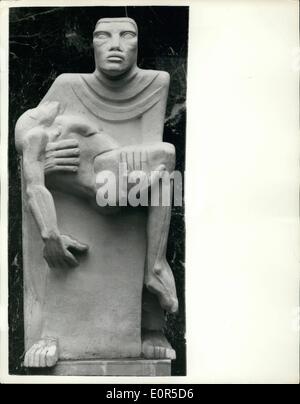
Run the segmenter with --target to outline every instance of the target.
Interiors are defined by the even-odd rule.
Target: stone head
[[[117,77],[122,75],[136,66],[137,60],[138,30],[134,19],[124,17],[122,18],[101,18],[96,24],[93,36],[93,43],[96,69],[109,77]]]

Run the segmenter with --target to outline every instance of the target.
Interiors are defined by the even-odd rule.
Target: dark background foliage
[[[56,77],[62,73],[92,72],[94,68],[92,45],[92,34],[96,21],[103,17],[119,17],[127,15],[136,20],[139,30],[139,52],[138,63],[141,68],[164,70],[171,74],[171,82],[168,102],[164,135],[164,140],[175,145],[177,156],[177,169],[184,173],[185,157],[185,118],[186,72],[188,29],[188,7],[148,7],[56,7],[46,8],[26,7],[10,9],[9,78],[9,122],[10,126],[9,139],[9,368],[11,374],[23,374],[22,361],[24,355],[22,245],[21,222],[22,218],[21,203],[20,162],[14,146],[14,126],[18,117],[25,111],[36,106],[47,91]],[[166,334],[177,353],[177,358],[172,365],[172,375],[184,375],[186,371],[184,283],[185,236],[184,219],[184,207],[173,207],[168,247],[168,260],[174,272],[180,306],[179,314],[167,316]]]

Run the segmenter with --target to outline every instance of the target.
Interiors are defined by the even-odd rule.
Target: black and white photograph
[[[12,373],[31,374],[129,376],[168,376],[185,374],[184,261],[184,217],[182,191],[185,149],[185,112],[188,24],[188,7],[88,7],[16,8],[10,10],[10,172],[11,178],[9,215],[11,240],[18,234],[18,243],[9,243],[9,254],[14,270],[9,280],[10,368]],[[177,194],[176,205],[172,208],[174,188]]]
[[[1,296],[1,340],[0,381],[4,383],[112,383],[103,398],[199,399],[199,392],[188,385],[238,383],[299,384],[299,266],[300,250],[299,201],[299,2],[291,0],[234,1],[230,0],[127,1],[7,1],[0,2],[1,34]],[[127,396],[115,388],[119,383],[161,384],[170,383],[176,388],[151,390],[131,389]]]

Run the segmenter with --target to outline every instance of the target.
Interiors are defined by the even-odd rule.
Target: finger
[[[72,157],[76,157],[80,155],[80,149],[78,148],[71,148],[67,149],[57,150],[51,152],[51,153],[55,158],[64,157],[62,158]],[[46,155],[47,157],[47,152]]]
[[[142,149],[141,156],[141,167],[142,171],[146,171],[147,167],[147,159],[148,161],[147,151],[143,150]]]
[[[120,162],[122,165],[123,170],[122,168],[122,170],[123,178],[127,178],[128,172],[128,166],[127,161],[126,154],[124,151],[120,153]]]
[[[154,172],[151,172],[149,180],[149,185],[150,189],[154,189],[154,185],[158,184],[158,182],[160,178],[160,173],[156,171],[152,171]]]
[[[49,142],[46,149],[47,151],[54,150],[59,150],[72,148],[76,148],[80,145],[79,144],[78,140],[74,139],[66,139],[56,142]]]
[[[126,166],[127,171],[128,169],[127,153],[126,152],[122,151],[120,155],[120,159],[121,163],[125,164]]]
[[[60,257],[56,259],[56,268],[59,269],[67,269],[68,267],[67,263],[65,262],[64,257]]]
[[[56,142],[48,142],[45,148],[45,152],[48,153],[46,152],[51,151],[55,150],[55,148],[57,144]]]
[[[47,263],[50,268],[54,268],[54,264],[52,260],[49,256],[44,256],[45,259]]]
[[[59,269],[59,265],[57,259],[52,258],[48,261],[50,262],[49,267],[53,270]]]
[[[45,259],[48,265],[51,269],[58,269],[65,268],[66,266],[63,260],[64,259],[60,257],[53,248],[52,248],[47,255],[48,256],[44,256]]]
[[[140,169],[142,172],[143,168],[143,151],[140,151],[139,153],[140,165]]]
[[[63,237],[64,243],[67,243],[68,245],[67,249],[68,248],[73,248],[81,252],[87,251],[89,247],[87,244],[83,243],[82,243],[74,238],[69,236],[64,235]]]
[[[134,151],[133,154],[134,166],[134,170],[136,170],[140,171],[141,169],[141,157],[140,159],[141,154],[140,151]]]
[[[72,248],[73,248],[80,252],[86,252],[88,249],[89,248],[87,244],[82,243],[72,238],[71,237],[69,241],[70,243],[69,247]]]
[[[61,251],[58,250],[56,245],[51,242],[48,245],[47,249],[47,253],[48,254],[44,255],[47,262],[51,269],[59,269],[63,267],[64,265],[64,261],[62,264]],[[62,245],[61,248],[63,248]]]
[[[43,254],[45,259],[47,263],[50,268],[54,268],[55,266],[55,259],[54,261],[55,254],[55,250],[53,250],[53,248],[51,244],[50,244],[47,249],[47,251],[45,248]]]
[[[64,171],[65,172],[74,173],[78,171],[78,166],[68,165],[58,165],[60,166],[55,166],[48,170],[49,174],[51,172],[60,172]]]
[[[71,158],[55,158],[55,165],[64,166],[78,166],[80,163],[80,159],[78,158],[73,158],[69,157]]]
[[[56,270],[60,270],[66,268],[67,266],[64,261],[63,257],[56,255],[51,257],[51,268]]]
[[[64,259],[65,261],[68,265],[69,266],[77,266],[78,264],[78,262],[71,252],[66,249],[65,255]]]
[[[127,152],[126,154],[127,158],[127,162],[129,171],[133,171],[134,169],[134,153],[132,152]]]

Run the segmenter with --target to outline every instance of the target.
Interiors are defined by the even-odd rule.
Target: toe
[[[176,353],[174,349],[170,348],[165,351],[167,351],[166,354],[166,358],[173,360],[177,359],[176,358]]]
[[[28,367],[34,367],[35,352],[36,352],[39,347],[39,345],[38,344],[34,344],[30,349],[28,353]]]
[[[142,353],[143,351],[143,356],[148,359],[152,358],[154,354],[153,350],[154,352],[153,346],[152,346],[148,344],[143,344]]]
[[[27,351],[24,358],[24,364],[23,362],[24,367],[29,367],[29,351]]]
[[[159,354],[160,359],[165,359],[166,357],[166,348],[162,347],[160,347],[160,356]]]
[[[154,347],[153,345],[148,343],[144,343],[142,347],[143,356],[148,359],[150,359],[154,358]]]
[[[47,349],[45,346],[40,353],[39,356],[39,367],[46,367],[46,357]]]
[[[160,357],[160,348],[159,346],[155,346],[154,351],[154,355],[155,359],[159,359]]]
[[[55,365],[58,359],[57,349],[56,345],[51,345],[46,354],[46,363],[47,367],[51,367]]]
[[[39,367],[39,358],[41,351],[42,353],[43,348],[42,347],[38,347],[33,356],[33,367]]]

